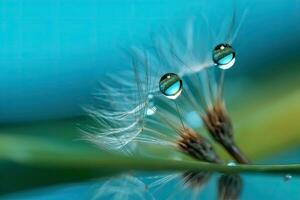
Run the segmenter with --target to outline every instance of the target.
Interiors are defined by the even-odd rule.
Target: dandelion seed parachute
[[[223,22],[221,28],[220,35],[214,34],[214,30],[209,26],[205,17],[195,18],[191,19],[187,24],[185,31],[180,37],[174,37],[174,31],[162,30],[160,37],[152,37],[152,45],[142,50],[144,48],[133,48],[129,50],[131,56],[132,70],[128,72],[111,77],[111,80],[114,84],[103,83],[98,87],[102,89],[95,94],[96,100],[96,105],[85,108],[93,123],[87,126],[82,127],[86,139],[98,145],[102,148],[127,152],[133,152],[140,143],[144,143],[166,147],[178,148],[178,140],[182,132],[182,127],[177,116],[177,112],[174,104],[160,94],[158,84],[162,75],[171,72],[178,74],[181,78],[185,86],[181,95],[176,100],[184,117],[189,111],[196,111],[201,118],[205,120],[206,113],[216,106],[216,102],[222,102],[222,92],[223,78],[219,82],[216,76],[217,68],[215,68],[211,55],[212,49],[221,41],[230,45],[236,36],[236,33],[240,26],[236,20],[236,12],[228,22]],[[189,126],[188,121],[184,120],[183,124]],[[204,120],[206,127],[211,124]],[[201,30],[210,30],[206,32]],[[120,88],[115,86],[123,86]]]
[[[237,14],[235,11],[228,23],[223,23],[217,31],[208,26],[208,20],[204,17],[200,20],[195,18],[188,22],[185,33],[181,33],[181,37],[174,37],[174,31],[161,30],[164,36],[158,37],[152,36],[152,44],[146,48],[132,48],[130,51],[132,70],[122,75],[110,77],[118,85],[124,86],[120,88],[106,83],[102,83],[99,91],[95,95],[98,101],[95,106],[86,108],[87,112],[93,120],[93,124],[82,128],[85,134],[85,138],[103,148],[119,150],[126,152],[135,152],[138,145],[142,143],[175,148],[184,151],[188,149],[184,146],[186,142],[186,134],[190,132],[183,128],[178,118],[175,104],[160,94],[158,83],[164,74],[171,72],[177,73],[184,83],[182,93],[176,100],[184,117],[191,111],[196,112],[204,122],[206,129],[214,121],[208,120],[206,113],[215,108],[216,102],[223,104],[222,93],[223,75],[219,81],[216,73],[218,69],[214,65],[211,54],[215,46],[221,43],[231,44],[236,37],[241,24],[236,22]],[[194,189],[196,197],[211,175],[205,172],[185,172],[181,174],[174,174],[160,178],[148,187],[160,186],[171,181],[183,180],[184,185]],[[199,157],[202,153],[197,155],[196,159],[211,162],[220,162],[213,153],[211,159],[206,159],[210,156]],[[183,117],[183,126],[191,127]],[[175,192],[187,190],[182,185]],[[192,136],[196,141],[199,139],[196,132],[196,138]],[[203,143],[196,142],[196,146]]]

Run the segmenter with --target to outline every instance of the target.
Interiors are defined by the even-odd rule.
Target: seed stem
[[[185,128],[182,118],[179,108],[179,107],[176,101],[173,102],[175,102],[176,110],[178,114],[178,116],[179,118],[183,129],[185,129]]]
[[[236,144],[233,143],[233,144],[224,146],[224,147],[227,151],[238,163],[243,164],[249,164],[250,162],[244,155],[241,151]]]
[[[218,91],[218,95],[217,99],[219,100],[223,99],[224,84],[225,70],[222,70],[221,73],[220,78]]]

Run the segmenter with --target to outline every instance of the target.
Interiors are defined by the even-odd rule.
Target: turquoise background
[[[87,104],[91,101],[91,92],[95,89],[97,81],[109,81],[104,75],[118,72],[129,67],[128,63],[122,51],[133,44],[148,44],[151,33],[158,34],[161,27],[181,27],[187,19],[200,13],[205,14],[210,21],[213,28],[220,26],[220,18],[230,12],[233,6],[233,1],[165,0],[0,0],[0,121],[1,125],[29,122],[52,119],[70,118],[83,115],[81,106]],[[279,76],[283,70],[297,71],[300,67],[286,68],[285,63],[290,62],[299,62],[300,54],[300,0],[251,0],[238,2],[237,10],[248,9],[248,13],[234,44],[238,57],[236,67],[232,69],[228,82],[237,78],[253,81],[257,77],[267,77],[271,73]],[[260,176],[246,176],[248,185],[245,189],[243,199],[252,199],[258,196],[264,198],[281,199],[287,195],[292,199],[300,198],[298,194],[299,178],[294,178],[288,183],[283,182],[282,177]],[[8,196],[0,199],[81,199],[88,198],[100,183],[90,182],[76,185],[58,186],[51,188]],[[263,162],[269,163],[299,161],[299,149],[280,156]],[[209,198],[215,188],[210,184],[202,196]]]
[[[9,123],[78,116],[82,114],[81,106],[89,102],[91,92],[94,88],[97,81],[105,81],[103,74],[108,73],[117,73],[121,69],[129,68],[128,63],[124,58],[122,49],[135,44],[148,44],[151,33],[159,34],[158,30],[163,27],[176,27],[183,23],[192,16],[199,16],[200,13],[208,18],[212,28],[218,28],[222,17],[228,13],[232,13],[233,1],[222,1],[216,0],[210,1],[188,0],[97,0],[0,0],[0,123]],[[238,1],[236,10],[241,11],[248,9],[248,13],[234,44],[238,58],[237,63],[240,67],[233,70],[232,75],[254,74],[258,76],[271,69],[273,62],[285,61],[299,57],[300,28],[299,23],[300,15],[299,0],[293,0],[289,1],[284,0]],[[269,64],[264,69],[261,64]]]

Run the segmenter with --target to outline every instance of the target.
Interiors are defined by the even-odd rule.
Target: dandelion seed
[[[198,160],[203,161],[215,163],[219,163],[221,162],[219,158],[215,152],[212,146],[208,141],[208,140],[196,133],[190,129],[184,128],[181,132],[180,137],[177,142],[178,144],[179,149],[185,153],[186,154]]]
[[[248,161],[238,148],[233,139],[233,128],[223,100],[224,69],[221,73],[220,80],[217,76],[219,69],[214,67],[214,62],[221,68],[228,67],[228,64],[233,64],[235,59],[235,52],[231,45],[240,26],[236,21],[237,17],[235,11],[228,23],[223,23],[220,33],[229,33],[222,35],[212,34],[213,30],[208,26],[206,17],[194,18],[188,22],[183,37],[174,37],[174,31],[161,31],[161,37],[152,37],[153,44],[145,50],[138,48],[133,48],[128,51],[131,57],[132,71],[121,74],[117,77],[110,77],[110,83],[117,82],[118,88],[108,83],[101,84],[102,92],[98,92],[95,97],[102,102],[86,110],[95,123],[82,129],[87,139],[103,148],[127,152],[135,151],[132,147],[139,148],[145,143],[166,148],[173,148],[201,161],[214,162],[218,160],[211,152],[205,155],[209,149],[208,140],[203,135],[199,130],[193,130],[182,116],[186,116],[191,111],[197,114],[202,120],[204,127],[214,140],[220,144],[240,163],[247,163]],[[213,60],[211,56],[211,51],[216,41],[225,41],[214,49]],[[206,38],[203,33],[198,32],[206,28],[210,30],[204,33],[209,34]],[[170,99],[177,100],[170,102]],[[164,94],[162,98],[160,92]]]
[[[192,130],[191,129],[183,128],[181,132],[180,137],[177,142],[178,143],[178,147],[181,151],[190,156],[200,161],[204,161],[214,163],[222,163],[221,159],[217,155],[209,141]],[[187,171],[182,174],[184,184],[199,191],[201,190],[203,186],[207,183],[210,178],[212,174],[208,172],[194,171]]]
[[[181,152],[199,161],[218,163],[223,163],[213,149],[210,142],[199,129],[193,129],[183,116],[191,112],[196,113],[202,120],[204,127],[214,140],[221,145],[240,163],[247,163],[248,161],[236,145],[233,138],[233,126],[225,106],[223,97],[224,69],[230,68],[235,62],[235,51],[231,46],[241,25],[237,20],[237,15],[235,11],[228,22],[222,22],[221,30],[214,31],[214,27],[210,27],[206,17],[194,18],[188,22],[181,37],[175,37],[174,31],[160,31],[160,37],[152,37],[152,45],[146,47],[147,51],[142,48],[132,48],[130,51],[132,71],[110,77],[110,83],[115,82],[118,87],[108,84],[101,84],[102,91],[96,93],[96,106],[86,109],[94,124],[82,129],[87,139],[103,148],[125,152],[138,152],[139,148],[145,144],[173,149],[175,154]],[[183,173],[167,176],[148,186],[150,187],[165,184],[170,181],[178,181],[178,177],[181,182],[168,199],[187,188],[200,191],[209,179],[211,173],[187,171]],[[241,188],[241,178],[236,175],[222,175],[219,181],[219,199],[224,199],[230,197],[234,198],[239,196]],[[161,157],[156,153],[143,151],[144,155],[154,157]],[[221,77],[217,76],[221,69]],[[161,91],[165,96],[160,95]],[[211,54],[213,49],[213,59]],[[166,75],[161,77],[162,73]],[[181,183],[186,187],[182,187]]]
[[[214,106],[207,110],[205,115],[203,116],[203,120],[209,132],[215,140],[225,148],[239,163],[247,163],[249,162],[246,157],[242,154],[240,150],[236,145],[233,139],[233,129],[231,121],[225,110],[224,104],[222,102],[218,101],[217,102]]]

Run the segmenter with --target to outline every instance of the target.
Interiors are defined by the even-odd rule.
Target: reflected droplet
[[[214,63],[220,68],[226,70],[224,69],[228,69],[234,65],[235,61],[235,52],[233,48],[228,44],[218,44],[213,51],[213,55],[212,55]]]
[[[171,99],[175,99],[181,94],[182,90],[182,81],[177,74],[171,73],[167,73],[161,77],[159,84],[159,88],[162,93],[168,98]]]
[[[286,181],[286,182],[292,179],[292,175],[290,174],[286,174],[284,177],[284,181]]]
[[[236,163],[233,161],[231,161],[227,163],[227,166],[236,166]]]

